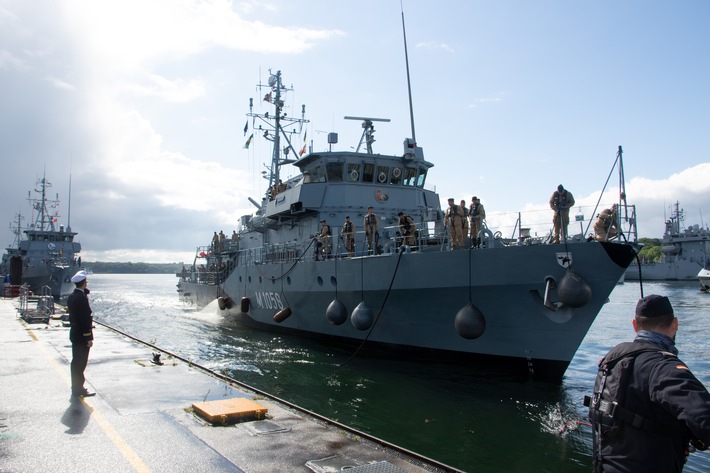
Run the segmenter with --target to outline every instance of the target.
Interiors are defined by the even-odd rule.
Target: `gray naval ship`
[[[679,202],[675,202],[672,215],[665,223],[665,229],[662,239],[661,252],[662,256],[660,261],[642,261],[629,267],[625,274],[625,280],[666,280],[693,281],[697,279],[700,273],[710,262],[710,230],[696,224],[688,227],[684,227],[684,211],[679,208]]]
[[[39,179],[35,188],[36,197],[32,197],[32,193],[28,192],[28,200],[32,208],[34,219],[23,231],[21,224],[23,218],[19,214],[12,226],[15,242],[7,248],[3,256],[0,270],[7,281],[12,286],[26,285],[34,295],[50,295],[57,300],[65,298],[75,289],[69,278],[81,267],[81,244],[75,240],[77,233],[71,231],[70,226],[58,225],[59,214],[58,210],[60,202],[58,196],[53,199],[47,194],[52,185],[44,176]]]
[[[402,152],[391,156],[373,152],[375,117],[344,117],[362,122],[362,136],[356,151],[323,151],[298,154],[292,143],[307,119],[287,117],[283,110],[285,89],[280,71],[270,75],[264,100],[274,108],[268,113],[254,113],[251,99],[249,116],[257,131],[274,142],[269,178],[270,189],[260,202],[250,198],[256,213],[242,217],[238,233],[198,248],[194,263],[179,273],[178,291],[182,298],[202,306],[217,301],[220,308],[246,323],[269,329],[282,330],[349,346],[352,353],[426,360],[445,359],[489,367],[497,365],[541,379],[559,381],[600,310],[635,255],[635,246],[618,241],[598,242],[580,235],[566,237],[564,244],[549,244],[521,233],[519,238],[507,239],[485,227],[480,231],[480,249],[451,250],[438,194],[424,187],[433,164],[424,159],[424,152],[413,137],[404,140]],[[368,245],[363,222],[370,206],[378,219],[378,238]],[[414,242],[403,242],[398,213],[410,216],[416,227]],[[355,246],[349,252],[340,233],[347,216],[355,224]],[[295,165],[297,176],[281,181],[281,166]],[[332,237],[320,238],[321,221],[330,226]],[[337,134],[328,135],[329,147],[337,143]]]

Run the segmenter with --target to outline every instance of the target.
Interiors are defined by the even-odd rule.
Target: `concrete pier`
[[[86,370],[87,386],[97,396],[77,399],[70,396],[69,365],[72,353],[67,330],[59,320],[29,324],[19,317],[16,300],[2,299],[0,306],[0,472],[193,472],[325,472],[375,473],[460,471],[376,440],[367,438],[337,424],[314,416],[214,376],[183,360],[163,355],[161,365],[152,364],[153,349],[97,324],[94,330],[95,340]],[[213,426],[193,412],[192,403],[232,398],[247,398],[268,409],[267,418],[223,426]]]

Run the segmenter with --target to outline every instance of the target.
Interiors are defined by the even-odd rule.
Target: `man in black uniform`
[[[621,343],[611,350],[600,363],[590,408],[590,417],[594,431],[594,472],[681,472],[691,448],[706,449],[710,441],[710,393],[677,356],[674,339],[678,329],[678,322],[667,296],[651,295],[639,300],[632,324],[637,336],[634,342]]]
[[[84,387],[85,378],[84,371],[87,365],[90,349],[93,344],[93,336],[92,329],[93,321],[92,314],[87,295],[88,294],[86,272],[82,270],[76,273],[70,280],[76,285],[74,292],[69,295],[67,302],[71,326],[70,331],[70,340],[72,344],[71,378],[72,388],[72,396],[79,397],[86,397],[96,395]]]

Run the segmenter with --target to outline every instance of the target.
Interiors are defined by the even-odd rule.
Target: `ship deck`
[[[259,393],[180,358],[163,352],[160,365],[151,362],[156,349],[96,324],[94,345],[86,372],[88,389],[98,392],[93,398],[70,398],[69,364],[72,356],[67,329],[59,320],[51,319],[48,323],[28,324],[18,316],[16,300],[2,299],[0,303],[0,349],[2,353],[0,393],[0,463],[3,471],[88,471],[99,472],[136,471],[144,472],[205,471],[215,472],[336,471],[348,466],[352,472],[389,472],[460,471],[415,454],[284,402],[265,393]],[[267,419],[245,421],[227,426],[214,426],[196,414],[192,407],[194,403],[239,398],[251,400],[268,409]]]

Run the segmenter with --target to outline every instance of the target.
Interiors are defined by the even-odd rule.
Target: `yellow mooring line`
[[[118,433],[100,411],[91,406],[85,398],[79,398],[80,402],[85,406],[90,413],[90,418],[93,418],[137,473],[150,473],[150,470],[136,453]],[[50,362],[55,369],[65,381],[68,386],[71,386],[71,380],[69,375],[65,369],[59,365],[57,361],[50,354],[47,349],[39,340],[33,332],[31,328],[22,321],[25,328],[38,347],[42,350],[45,356]]]

